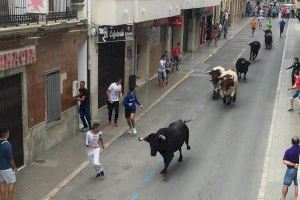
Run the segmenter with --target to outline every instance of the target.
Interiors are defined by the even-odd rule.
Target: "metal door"
[[[8,128],[10,132],[10,136],[9,140],[12,144],[14,157],[17,167],[20,167],[24,165],[24,160],[23,137],[23,132],[22,109],[22,92],[21,85],[22,75],[20,74],[11,76],[0,79],[0,128]]]
[[[103,43],[99,44],[98,65],[98,108],[100,108],[107,104],[107,97],[106,93],[107,89],[111,83],[115,82],[118,78],[122,78],[123,79],[122,88],[124,90],[123,84],[124,82],[124,76],[125,54],[125,42],[121,41],[123,42],[117,42]]]

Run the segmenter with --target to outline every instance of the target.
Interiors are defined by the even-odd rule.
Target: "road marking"
[[[131,195],[130,200],[137,200],[138,198],[138,194],[135,192]]]
[[[45,200],[48,200],[52,198],[56,193],[64,187],[76,176],[89,164],[89,161],[84,161],[84,162],[80,164],[78,168],[70,174],[62,181],[53,189],[46,195],[41,199]]]
[[[146,183],[151,181],[155,174],[155,171],[154,170],[150,170],[146,176],[144,178],[144,182],[146,182]]]
[[[282,80],[281,81],[282,78],[284,61],[286,53],[286,50],[288,38],[289,27],[288,25],[288,29],[287,29],[285,42],[282,59],[281,62],[281,66],[278,81],[276,92],[276,96],[275,101],[273,107],[273,112],[271,124],[269,134],[266,152],[265,155],[265,157],[263,169],[263,173],[261,178],[261,182],[258,196],[258,200],[264,200],[265,198],[265,192],[267,180],[269,172],[269,165],[271,153],[272,143],[275,131],[275,125],[277,110],[277,105],[279,102],[279,97],[280,87]]]

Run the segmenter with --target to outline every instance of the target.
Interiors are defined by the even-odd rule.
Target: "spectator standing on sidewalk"
[[[179,54],[181,54],[180,44],[181,43],[177,42],[177,45],[173,48],[171,54],[172,52],[172,56],[174,64],[172,69],[172,73],[174,70],[175,67],[178,72],[179,57]]]
[[[287,167],[286,172],[284,178],[282,192],[282,200],[286,200],[286,196],[288,192],[288,187],[292,184],[290,183],[294,182],[295,190],[295,199],[297,198],[298,190],[297,171],[298,171],[299,163],[300,148],[299,143],[299,138],[298,136],[294,136],[291,140],[292,145],[293,146],[286,150],[283,158],[283,162]]]
[[[80,103],[79,111],[81,120],[84,127],[82,129],[84,132],[90,129],[91,129],[91,120],[90,116],[89,101],[89,96],[88,91],[85,87],[85,81],[80,81],[80,84],[79,95],[76,96],[77,101],[81,102]]]
[[[96,177],[104,176],[104,171],[103,167],[100,162],[100,142],[103,149],[105,148],[102,137],[102,132],[99,131],[100,126],[97,122],[92,125],[92,129],[86,133],[85,144],[87,148],[87,154],[91,164],[92,164],[95,169],[97,173]]]
[[[298,98],[298,102],[300,107],[300,79],[299,72],[297,69],[295,72],[295,83],[293,87],[288,89],[296,89],[295,93],[290,97],[290,101],[291,107],[288,111],[292,112],[294,110],[293,107],[294,99],[297,98]],[[300,115],[300,112],[299,113]]]
[[[174,65],[174,63],[170,61],[168,54],[168,52],[169,51],[165,50],[164,55],[165,65],[166,75],[165,82],[167,86],[168,82],[169,74],[171,70],[170,64]]]
[[[291,79],[292,83],[292,87],[295,83],[295,71],[300,71],[300,63],[298,57],[296,57],[295,56],[293,65],[287,68],[287,70],[292,68]]]
[[[119,101],[122,96],[122,80],[120,77],[116,82],[112,83],[107,90],[108,102],[108,118],[110,126],[112,124],[111,122],[113,109],[115,109],[114,126],[118,127],[118,123],[119,105]]]
[[[228,27],[228,21],[225,20],[223,27],[224,33],[224,39],[227,39]]]
[[[140,104],[135,94],[135,88],[133,87],[131,88],[130,88],[128,92],[124,98],[123,104],[125,107],[125,117],[130,128],[129,133],[137,134],[137,131],[135,127],[135,114],[137,106],[143,108],[143,105]]]
[[[166,62],[165,57],[163,54],[161,57],[159,66],[158,71],[158,79],[159,87],[164,87],[164,83],[166,78]]]
[[[218,27],[218,40],[220,40],[221,36],[221,35],[223,28],[222,24],[220,23]]]
[[[217,42],[218,38],[217,37],[218,33],[218,29],[215,25],[212,29],[212,35],[211,39],[212,37],[211,41],[213,41],[214,39],[215,45],[214,43],[215,48],[217,46]]]
[[[13,157],[12,151],[12,147],[9,141],[8,142],[9,134],[10,134],[8,129],[0,129],[0,181],[0,191],[1,199],[4,200],[13,200],[14,186],[16,179],[15,173],[16,167]],[[7,199],[6,196],[6,192],[7,194]],[[7,193],[6,191],[7,188]]]

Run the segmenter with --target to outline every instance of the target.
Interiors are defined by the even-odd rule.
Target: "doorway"
[[[11,142],[12,146],[13,153],[14,159],[18,168],[24,165],[24,157],[23,134],[23,121],[22,112],[23,114],[22,105],[22,82],[21,84],[22,77],[21,73],[14,75],[3,78],[0,79],[0,128],[7,128],[10,132],[10,136],[9,141]]]
[[[107,100],[106,91],[110,84],[114,82],[119,78],[122,78],[123,80],[122,86],[122,90],[124,90],[124,82],[125,48],[125,43],[123,40],[122,42],[118,42],[102,43],[99,44],[98,65],[98,108],[100,108],[106,105],[107,104]]]

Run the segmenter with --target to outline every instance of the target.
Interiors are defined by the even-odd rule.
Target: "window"
[[[46,89],[46,105],[47,119],[47,123],[49,123],[60,120],[61,116],[60,117],[61,109],[61,100],[60,81],[60,75],[59,71],[55,71],[55,72],[48,73],[46,76],[46,85],[45,83]]]

